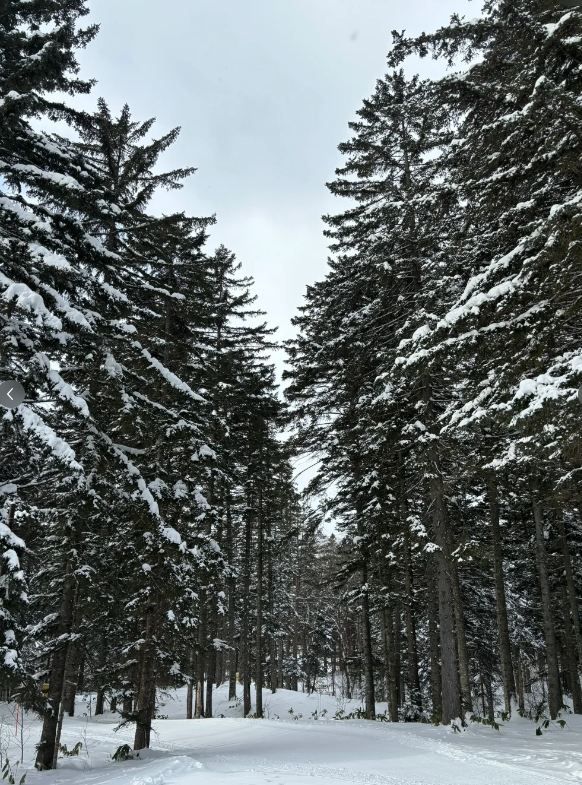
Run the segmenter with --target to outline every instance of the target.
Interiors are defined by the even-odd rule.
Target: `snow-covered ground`
[[[122,744],[132,742],[132,728],[116,730],[116,719],[110,713],[98,718],[88,716],[88,704],[79,701],[77,717],[65,720],[62,740],[70,750],[79,740],[84,745],[78,757],[60,759],[57,772],[38,773],[33,770],[34,745],[39,739],[40,721],[24,718],[24,765],[18,767],[18,777],[28,769],[26,785],[274,785],[470,785],[530,785],[582,783],[582,718],[568,717],[566,728],[553,727],[536,737],[534,723],[515,718],[499,731],[473,724],[461,734],[433,726],[329,719],[340,709],[351,712],[359,703],[339,700],[331,696],[299,694],[283,690],[274,695],[265,690],[266,720],[243,719],[240,704],[229,705],[224,687],[220,687],[215,698],[215,713],[225,715],[222,719],[184,720],[184,690],[163,699],[160,713],[169,718],[156,720],[152,748],[136,760],[119,763],[111,761],[111,754]],[[21,735],[12,706],[3,706],[3,721],[0,727],[0,751],[8,754],[12,763],[20,759]]]

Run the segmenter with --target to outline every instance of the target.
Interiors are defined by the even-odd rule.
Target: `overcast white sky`
[[[115,113],[127,101],[138,120],[156,116],[158,135],[177,125],[183,127],[180,139],[164,159],[165,168],[193,165],[199,170],[183,189],[158,199],[155,208],[167,211],[178,209],[197,215],[218,215],[211,237],[211,247],[224,242],[242,260],[245,272],[254,276],[260,304],[283,340],[292,334],[290,320],[302,299],[305,287],[324,275],[327,255],[320,216],[343,208],[342,203],[329,195],[325,186],[340,160],[336,145],[348,137],[347,124],[384,70],[393,28],[416,33],[443,25],[454,11],[476,16],[480,0],[287,0],[90,0],[92,19],[102,25],[98,37],[81,56],[83,76],[99,80],[91,99],[82,99],[84,105],[94,105],[97,96],[104,96]],[[422,61],[421,72],[433,75],[443,71],[433,61]]]

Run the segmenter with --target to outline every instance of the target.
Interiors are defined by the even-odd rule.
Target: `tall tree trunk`
[[[367,720],[375,720],[375,698],[374,675],[373,649],[371,629],[370,608],[368,589],[368,577],[366,564],[362,568],[362,582],[361,586],[362,594],[362,624],[365,679],[365,711]]]
[[[460,717],[462,711],[458,668],[457,645],[454,620],[455,604],[451,571],[451,540],[439,456],[435,447],[432,444],[429,448],[430,465],[429,484],[430,502],[433,534],[437,548],[436,553],[440,648],[441,658],[442,698],[442,721],[445,725]]]
[[[35,767],[41,771],[56,768],[56,763],[60,739],[58,737],[59,717],[64,691],[69,644],[68,637],[71,633],[74,618],[76,585],[71,566],[67,561],[65,569],[57,633],[59,638],[64,638],[64,642],[60,646],[52,655],[47,698],[47,709],[44,717],[40,741],[38,746]]]
[[[144,632],[140,664],[140,669],[138,678],[136,726],[133,749],[138,750],[149,747],[149,742],[151,730],[151,725],[155,709],[155,699],[152,703],[152,695],[155,695],[155,661],[156,657],[155,648],[155,606],[150,606],[146,609],[145,616]]]
[[[523,672],[521,661],[521,655],[519,647],[516,646],[514,650],[513,662],[515,663],[514,671],[519,712],[523,715],[525,711],[525,696]]]
[[[494,723],[495,719],[494,702],[494,698],[492,682],[490,674],[488,675],[486,680],[486,684],[487,708],[487,716],[490,722]]]
[[[420,683],[416,630],[414,611],[414,594],[413,575],[410,542],[410,535],[407,518],[407,509],[404,524],[404,588],[405,592],[404,611],[404,618],[407,653],[407,667],[408,685],[410,693],[410,701],[415,718],[421,715],[422,709],[422,700]]]
[[[255,674],[256,702],[255,716],[258,718],[263,718],[263,705],[262,694],[264,678],[263,669],[263,580],[264,545],[263,526],[262,493],[259,488],[258,499],[257,536],[256,581],[257,581],[256,600],[256,651]]]
[[[397,688],[397,703],[399,708],[402,707],[405,694],[401,664],[401,650],[402,646],[401,623],[401,618],[399,604],[396,600],[394,604],[392,616],[394,648],[394,669]]]
[[[565,521],[559,513],[556,520],[563,561],[564,578],[567,592],[567,596],[570,620],[574,635],[577,652],[577,661],[582,665],[582,635],[580,625],[580,615],[571,556],[569,547]]]
[[[512,702],[516,695],[515,678],[511,655],[511,644],[509,632],[507,608],[503,567],[503,553],[499,509],[497,484],[495,475],[492,471],[487,473],[486,483],[492,539],[492,546],[496,604],[496,612],[498,639],[504,695],[505,711],[510,716],[512,708]]]
[[[104,711],[104,705],[105,701],[104,700],[105,694],[104,687],[100,685],[96,691],[95,716],[103,715]]]
[[[556,718],[562,706],[562,696],[558,664],[557,647],[556,637],[553,620],[554,620],[547,566],[547,561],[544,532],[544,526],[539,487],[536,479],[532,483],[532,505],[535,528],[536,558],[541,597],[543,628],[545,642],[548,679],[548,705],[551,719]]]
[[[437,724],[442,722],[442,682],[440,648],[440,641],[438,625],[438,602],[436,573],[437,567],[434,557],[430,557],[427,572],[427,603],[429,630],[430,660],[430,676],[432,707],[432,721]]]
[[[247,717],[251,710],[251,688],[250,665],[250,618],[250,566],[252,531],[252,516],[249,498],[247,496],[247,509],[245,517],[245,531],[243,573],[243,585],[242,589],[243,603],[241,622],[241,633],[240,644],[241,660],[240,667],[243,684],[243,716]]]
[[[575,714],[582,714],[582,692],[580,684],[579,671],[579,664],[576,644],[572,627],[570,622],[567,592],[566,586],[563,583],[561,587],[564,624],[564,640],[565,656],[563,660],[567,664],[568,680],[568,685],[572,698],[572,706]]]
[[[104,714],[105,694],[106,686],[104,682],[105,678],[105,672],[107,660],[107,642],[105,636],[101,635],[99,638],[98,655],[98,665],[96,677],[97,684],[96,695],[95,714],[96,716]]]
[[[55,737],[55,746],[53,760],[53,769],[56,769],[58,764],[58,755],[60,748],[60,742],[65,710],[65,695],[67,686],[66,677],[69,667],[69,660],[71,652],[71,648],[69,645],[67,652],[65,666],[65,678],[63,681],[63,686],[58,716],[57,727]]]
[[[206,591],[200,591],[200,620],[197,634],[196,667],[195,697],[194,716],[197,720],[205,716],[205,703],[204,699],[207,652],[206,651],[207,637],[208,597]]]
[[[299,610],[297,602],[301,594],[302,585],[301,578],[301,568],[303,556],[301,540],[297,538],[297,556],[295,580],[295,594],[293,623],[292,644],[293,674],[291,678],[291,690],[298,691],[298,680],[297,676],[298,664],[298,654],[300,627],[300,619]]]
[[[215,684],[218,689],[225,681],[225,662],[224,649],[221,647],[215,654],[216,663],[215,672]],[[223,616],[220,620],[221,622],[219,632],[220,641],[226,640],[226,631]]]
[[[473,712],[472,702],[469,658],[466,637],[466,632],[462,597],[458,567],[456,563],[452,559],[451,564],[451,570],[454,605],[455,629],[457,644],[459,675],[463,712]]]
[[[188,680],[187,686],[186,709],[186,719],[193,719],[194,690],[196,667],[196,654],[194,648],[190,655],[190,674]]]
[[[432,434],[427,449],[425,475],[428,481],[429,508],[432,527],[432,535],[437,548],[435,552],[437,571],[437,582],[441,663],[442,697],[442,723],[447,724],[461,716],[462,710],[458,663],[458,647],[455,632],[455,613],[456,608],[452,562],[452,537],[445,496],[445,492],[440,458],[436,435]],[[427,427],[435,417],[431,377],[428,372],[424,372],[422,397],[426,407]]]
[[[284,661],[285,657],[284,652],[284,643],[282,638],[278,638],[278,647],[277,670],[277,686],[281,688],[285,688],[284,679]]]
[[[392,722],[398,722],[398,696],[394,649],[392,615],[389,608],[385,607],[382,611],[381,617],[383,632],[383,640],[385,671],[385,688],[389,717]]]
[[[75,713],[75,705],[83,654],[82,643],[79,639],[69,645],[63,705],[63,709],[72,718]],[[78,619],[73,621],[73,626],[78,629]],[[77,608],[80,603],[77,597]],[[75,612],[75,616],[79,615]]]
[[[274,621],[275,617],[274,600],[273,550],[273,537],[271,519],[269,515],[267,518],[267,545],[266,549],[267,567],[267,590],[268,612],[269,626],[270,630],[269,635],[269,675],[270,687],[272,694],[276,693],[278,682],[278,653],[277,640],[274,633]]]
[[[373,721],[376,715],[375,706],[374,661],[370,611],[368,561],[369,563],[369,550],[366,541],[366,535],[364,523],[364,511],[358,499],[357,504],[357,530],[359,537],[360,581],[362,640],[364,676],[364,698],[366,718]],[[355,477],[360,477],[360,454],[351,460]]]
[[[228,562],[231,568],[227,579],[228,595],[228,642],[230,647],[228,657],[229,687],[228,697],[229,701],[236,699],[236,681],[237,659],[237,650],[235,640],[236,593],[236,581],[232,566],[233,562],[234,551],[233,547],[234,537],[230,494],[227,492],[226,501],[226,540],[227,556]]]
[[[213,691],[216,678],[216,662],[217,654],[215,648],[211,641],[207,659],[206,693],[205,717],[209,718],[213,716]]]

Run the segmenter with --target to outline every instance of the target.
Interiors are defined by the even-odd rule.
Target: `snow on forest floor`
[[[142,752],[139,759],[122,763],[113,762],[110,755],[123,743],[132,743],[133,729],[129,727],[115,731],[118,721],[112,713],[90,718],[87,702],[78,701],[76,718],[65,718],[62,740],[70,750],[80,740],[84,746],[79,757],[60,759],[57,772],[38,773],[32,769],[34,749],[40,734],[40,720],[25,717],[23,733],[24,765],[18,768],[18,776],[28,769],[26,785],[341,785],[532,785],[582,783],[582,718],[569,716],[564,730],[556,726],[536,737],[535,724],[517,717],[498,731],[476,724],[459,734],[448,729],[416,724],[400,724],[332,719],[337,710],[353,711],[360,703],[338,699],[327,695],[264,691],[266,720],[243,719],[241,704],[230,705],[225,685],[216,691],[215,713],[225,715],[224,719],[185,720],[185,690],[163,697],[160,713],[168,719],[156,719],[151,750]],[[20,759],[21,733],[16,734],[15,707],[4,703],[0,723],[0,751],[13,762]]]

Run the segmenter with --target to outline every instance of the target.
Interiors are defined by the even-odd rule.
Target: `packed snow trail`
[[[473,723],[463,734],[427,725],[332,719],[339,702],[330,695],[308,695],[281,690],[274,696],[265,690],[265,700],[271,719],[241,719],[239,703],[230,704],[221,687],[216,693],[215,710],[226,715],[223,719],[184,720],[183,690],[159,709],[169,718],[155,721],[151,750],[142,752],[139,759],[120,763],[112,762],[111,755],[122,743],[132,744],[133,726],[115,730],[118,720],[110,713],[98,718],[83,716],[86,706],[79,702],[76,717],[65,719],[62,740],[70,750],[80,740],[84,746],[79,757],[60,758],[58,771],[39,773],[31,769],[41,725],[37,719],[26,718],[24,732],[25,766],[28,770],[26,785],[533,785],[565,785],[582,782],[582,720],[568,716],[566,728],[554,727],[536,737],[534,723],[517,718],[502,727],[500,732]],[[16,761],[20,747],[10,707],[5,707],[0,740],[11,734],[9,758]],[[354,701],[342,704],[350,712],[358,703]]]
[[[64,761],[60,770],[54,774],[32,775],[29,783],[101,785],[303,785],[470,785],[530,785],[534,780],[538,784],[565,785],[564,775],[542,772],[539,759],[534,767],[501,759],[492,759],[458,736],[448,744],[445,734],[430,728],[428,735],[408,731],[408,727],[352,721],[295,722],[287,720],[208,719],[199,721],[173,720],[159,721],[156,726],[159,736],[142,759],[121,764],[109,763],[105,767],[81,772],[71,761]],[[130,734],[116,735],[104,724],[90,724],[89,748],[106,743],[110,751]],[[83,723],[68,722],[64,740],[72,745],[86,729]],[[582,760],[579,767],[571,782],[582,781]],[[491,738],[490,753],[495,750],[496,740]],[[84,764],[81,758],[75,764]]]

